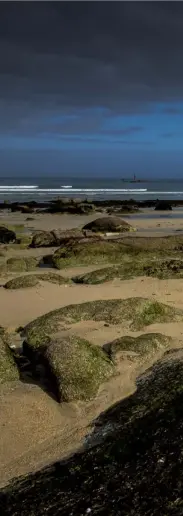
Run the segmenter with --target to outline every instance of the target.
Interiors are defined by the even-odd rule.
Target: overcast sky
[[[132,174],[179,177],[183,171],[183,2],[98,2],[23,2],[0,2],[0,175],[18,175],[60,174],[93,176],[104,175],[121,176]]]

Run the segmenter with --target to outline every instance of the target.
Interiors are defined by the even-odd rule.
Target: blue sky
[[[24,3],[0,3],[0,175],[55,174],[96,176],[100,175],[115,176],[138,174],[142,176],[181,177],[183,169],[183,71],[182,63],[183,47],[183,3],[125,2],[87,3],[67,2]]]

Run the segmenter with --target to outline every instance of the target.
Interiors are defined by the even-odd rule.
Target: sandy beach
[[[102,384],[95,399],[85,403],[80,401],[76,402],[58,404],[38,383],[31,378],[1,386],[0,393],[0,485],[5,485],[11,478],[26,474],[65,456],[83,444],[95,418],[104,410],[131,393],[136,389],[135,380],[138,375],[159,358],[160,353],[142,362],[132,361],[127,354],[118,367],[118,374]],[[64,284],[60,285],[42,281],[35,287],[13,290],[4,288],[5,283],[10,279],[20,276],[20,272],[1,272],[0,300],[1,314],[0,325],[8,331],[15,348],[22,346],[22,339],[16,329],[26,325],[36,318],[58,308],[90,301],[139,297],[147,298],[183,310],[183,279],[164,279],[142,276],[131,279],[121,280],[117,278],[111,281],[96,285]],[[99,347],[119,337],[129,335],[136,337],[144,333],[160,333],[174,338],[174,347],[180,347],[183,339],[183,322],[172,321],[164,323],[156,322],[140,331],[133,331],[121,324],[115,325],[89,320],[72,324],[62,335],[76,334]],[[27,220],[27,215],[19,213],[0,212],[0,225],[11,226],[24,226],[24,233],[40,230],[49,231],[55,229],[69,230],[76,227],[80,228],[89,221],[96,219],[96,213],[88,216],[49,214],[34,214],[31,221]],[[175,234],[177,230],[183,231],[183,211],[179,213],[178,220],[161,213],[152,218],[152,211],[145,210],[146,218],[130,217],[122,218],[136,228],[135,237],[144,236],[161,236]],[[43,255],[53,253],[56,248],[21,249],[12,245],[2,246],[2,260],[17,257],[35,257],[40,259]],[[102,268],[102,265],[71,266],[57,271],[58,275],[67,278]],[[46,275],[48,268],[41,268],[42,273]],[[37,268],[32,274],[39,274]]]

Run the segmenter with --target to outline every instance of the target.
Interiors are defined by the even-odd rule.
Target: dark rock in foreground
[[[11,242],[15,242],[16,240],[16,233],[14,231],[10,230],[4,226],[0,226],[0,243],[7,244]]]
[[[95,430],[88,443],[95,445],[82,453],[78,453],[66,461],[59,462],[36,473],[13,483],[1,491],[0,499],[3,516],[42,516],[46,514],[50,516],[84,516],[88,514],[100,516],[181,516],[183,512],[182,490],[183,480],[183,373],[183,353],[180,351],[169,354],[138,380],[135,394],[115,405],[99,417],[96,423]]]

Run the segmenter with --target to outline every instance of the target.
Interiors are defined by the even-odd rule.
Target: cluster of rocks
[[[0,203],[0,209],[9,209],[13,212],[20,212],[26,214],[31,214],[35,212],[61,213],[80,214],[90,214],[96,211],[106,212],[110,214],[114,213],[127,214],[140,213],[140,209],[145,208],[153,208],[157,210],[171,210],[173,206],[183,206],[183,201],[158,200],[160,199],[153,200],[137,201],[133,199],[127,201],[119,200],[94,200],[75,198],[64,198],[53,199],[49,202],[43,202],[29,201],[23,204],[18,202],[10,203]]]
[[[85,225],[81,230],[77,229],[69,230],[64,231],[59,229],[48,232],[49,231],[40,231],[34,234],[31,245],[31,247],[54,247],[66,244],[70,240],[80,242],[81,240],[86,241],[91,238],[100,239],[105,235],[109,233],[123,233],[132,230],[132,227],[128,223],[117,217],[101,217]]]

